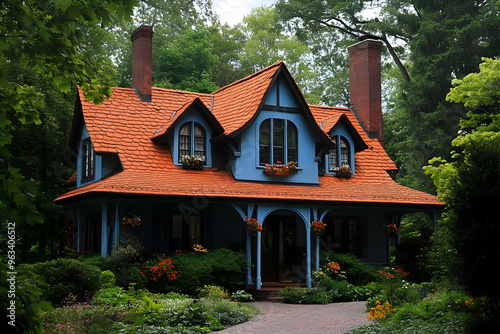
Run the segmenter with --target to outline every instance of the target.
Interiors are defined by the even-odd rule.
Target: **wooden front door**
[[[263,225],[262,238],[262,282],[296,282],[296,277],[295,272],[297,256],[296,237],[296,216],[292,215],[270,215],[265,221]]]

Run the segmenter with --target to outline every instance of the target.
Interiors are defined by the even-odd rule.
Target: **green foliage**
[[[100,280],[102,289],[103,288],[108,288],[116,286],[116,278],[114,274],[110,270],[106,270],[101,273],[101,275]]]
[[[223,288],[218,286],[212,285],[205,285],[200,289],[199,294],[199,296],[205,298],[210,299],[214,299],[229,298],[229,293]]]
[[[89,334],[104,334],[116,331],[119,326],[119,321],[124,321],[124,314],[118,310],[95,306],[84,303],[76,303],[78,304],[66,305],[51,311],[42,313],[40,319],[43,325],[43,333],[62,333]]]
[[[346,280],[352,284],[357,285],[361,285],[366,284],[378,278],[375,267],[366,264],[360,259],[353,254],[348,253],[346,254],[330,252],[323,252],[321,255],[321,263],[327,263],[332,261],[336,262],[340,265],[341,271],[345,271]]]
[[[232,302],[230,300],[218,298],[218,299],[208,298],[210,299],[204,299],[200,302],[204,307],[214,315],[214,318],[219,320],[221,325],[226,326],[232,326],[250,320],[256,312],[256,310],[247,306],[243,304]]]
[[[280,291],[280,292],[286,303],[303,304],[325,304],[335,302],[343,302],[365,300],[372,295],[372,290],[362,287],[355,286],[345,281],[332,279],[332,278],[320,271],[312,273],[312,288],[288,287]]]
[[[231,299],[235,301],[242,302],[249,302],[254,300],[252,295],[244,290],[239,290],[231,294]]]
[[[32,264],[23,264],[18,267],[20,282],[25,282],[34,286],[41,290],[43,294],[43,299],[48,301],[54,305],[60,305],[71,294],[75,295],[77,301],[86,301],[91,299],[95,292],[99,289],[101,272],[98,268],[78,261],[73,259],[60,259],[51,261]]]
[[[423,301],[416,303],[406,303],[401,305],[396,308],[396,312],[392,314],[390,318],[385,319],[376,324],[362,327],[353,331],[354,334],[381,333],[394,333],[398,334],[409,333],[423,334],[432,333],[466,333],[466,324],[472,317],[471,313],[459,311],[456,307],[456,302],[465,299],[463,294],[451,291],[452,292],[439,292],[428,297]]]
[[[175,261],[175,266],[180,272],[180,278],[174,281],[169,281],[162,287],[163,291],[173,291],[191,294],[196,294],[198,288],[207,285],[217,285],[229,290],[236,290],[243,285],[244,279],[248,266],[245,254],[241,252],[235,252],[228,249],[218,249],[204,253],[179,253],[172,256]]]
[[[76,258],[80,261],[87,264],[100,268],[102,270],[108,270],[112,268],[112,267],[110,263],[107,258],[99,254],[87,254],[85,255],[76,255]]]

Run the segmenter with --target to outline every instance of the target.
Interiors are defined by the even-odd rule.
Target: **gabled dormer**
[[[324,120],[322,123],[327,126],[326,130],[334,145],[327,151],[324,159],[325,163],[325,174],[338,174],[341,167],[345,170],[347,167],[350,172],[350,175],[355,175],[355,166],[356,162],[355,157],[355,153],[363,150],[367,148],[366,144],[363,140],[360,135],[349,120],[344,114],[340,113]]]
[[[184,105],[181,109],[173,111],[168,121],[159,129],[156,132],[152,138],[155,142],[162,143],[167,143],[170,149],[172,158],[174,165],[181,166],[185,168],[199,167],[200,168],[208,168],[212,167],[212,146],[211,139],[215,136],[220,135],[223,131],[222,127],[216,119],[199,98],[197,98],[192,101]],[[199,162],[198,164],[188,163],[195,161]]]
[[[220,92],[215,93],[215,106],[214,113],[222,120],[232,120],[230,125],[239,124],[232,132],[226,131],[223,136],[215,139],[224,143],[233,150],[228,165],[235,179],[279,183],[318,183],[318,160],[316,156],[316,147],[332,145],[331,139],[318,127],[305,100],[295,82],[284,64],[280,62],[273,65],[224,89]],[[225,108],[221,101],[226,101],[231,95],[234,99],[243,98],[241,105],[227,103]],[[235,88],[239,88],[240,92],[235,93]]]

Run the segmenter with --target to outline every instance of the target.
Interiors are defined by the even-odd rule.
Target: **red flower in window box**
[[[280,176],[289,175],[297,172],[297,162],[291,161],[285,164],[283,164],[279,161],[276,162],[278,163],[272,165],[268,164],[265,165],[264,173],[270,175],[276,175]]]
[[[349,178],[352,176],[352,172],[350,168],[350,166],[346,165],[345,166],[341,166],[333,170],[336,172],[336,176],[338,177],[345,178]]]

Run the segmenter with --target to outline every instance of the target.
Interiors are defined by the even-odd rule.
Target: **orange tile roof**
[[[350,179],[340,179],[332,175],[319,176],[319,185],[283,184],[235,180],[229,171],[210,169],[199,171],[187,170],[173,164],[171,153],[167,145],[152,141],[153,136],[165,132],[195,99],[199,99],[214,115],[227,134],[233,133],[252,120],[258,111],[263,98],[277,71],[284,64],[280,62],[219,90],[212,94],[203,94],[156,88],[152,88],[152,103],[141,102],[133,89],[125,88],[113,88],[112,98],[100,105],[90,103],[79,93],[85,122],[96,152],[106,152],[117,153],[124,167],[123,171],[104,179],[68,192],[57,198],[57,202],[94,194],[109,194],[165,196],[205,196],[209,198],[236,199],[307,201],[331,203],[376,204],[442,207],[442,203],[434,196],[402,186],[393,181],[387,171],[397,169],[378,141],[367,137],[350,109],[319,106],[308,106],[318,125],[326,134],[344,114],[369,148],[356,153],[356,175]]]

